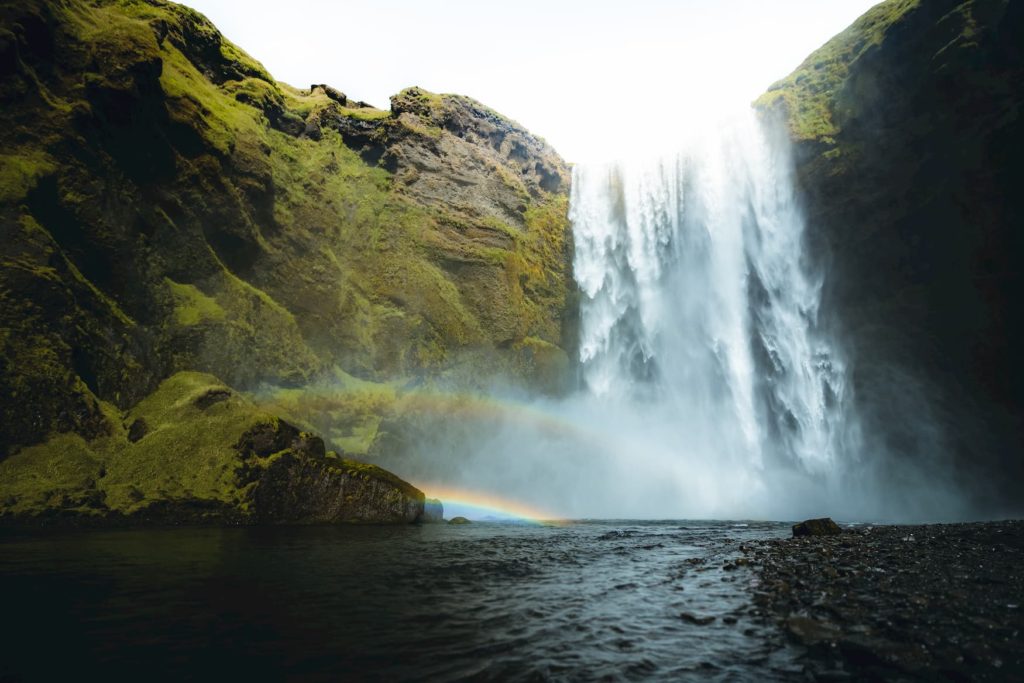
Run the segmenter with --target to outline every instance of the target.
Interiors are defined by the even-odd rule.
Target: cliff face
[[[984,495],[988,512],[999,513],[1003,501],[1014,502],[1024,469],[1019,453],[1024,435],[1024,358],[1019,351],[1024,340],[1024,313],[1018,303],[1023,292],[1024,214],[1021,108],[1024,103],[1024,6],[1005,0],[890,0],[879,5],[807,59],[796,72],[773,86],[756,104],[764,111],[784,116],[796,145],[800,182],[808,212],[811,247],[826,271],[825,308],[836,313],[830,322],[846,341],[854,364],[855,391],[867,433],[877,445],[909,458],[932,459],[940,449],[954,454],[954,467],[966,486],[972,477],[992,483]]]
[[[118,432],[127,412],[176,372],[203,371],[242,391],[261,386],[300,387],[341,376],[359,383],[457,374],[481,382],[498,373],[557,392],[565,379],[573,304],[567,166],[543,141],[471,99],[409,89],[394,97],[390,111],[377,110],[323,84],[303,91],[275,81],[260,64],[226,40],[201,14],[161,0],[28,2],[0,2],[0,353],[0,460],[58,434],[101,440]]]
[[[6,452],[58,430],[96,431],[93,396],[126,408],[150,392],[159,380],[183,368],[206,371],[242,388],[262,381],[300,386],[334,366],[369,379],[443,370],[464,349],[505,349],[528,340],[561,348],[571,287],[566,165],[550,148],[515,124],[467,98],[408,90],[395,97],[390,113],[353,102],[328,85],[300,91],[277,82],[197,13],[172,3],[140,2],[20,2],[2,6],[4,31],[0,39],[3,163],[0,216],[5,250],[0,268],[4,297],[0,338],[5,416],[0,439]]]

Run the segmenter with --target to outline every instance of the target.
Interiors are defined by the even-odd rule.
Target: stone
[[[136,418],[130,425],[128,429],[128,440],[133,443],[137,442],[145,436],[149,431],[149,426],[144,418]]]
[[[426,523],[440,523],[444,521],[443,516],[443,505],[441,500],[434,498],[429,498],[424,501],[424,510],[419,521]]]
[[[792,537],[811,536],[824,536],[837,535],[841,534],[841,529],[830,517],[805,520],[792,526]]]
[[[840,635],[840,631],[832,623],[801,616],[789,617],[786,623],[788,632],[806,646],[815,645],[822,642],[834,640]]]
[[[448,521],[448,524],[459,525],[470,524],[472,521],[462,516],[456,516]]]
[[[686,612],[680,613],[680,618],[688,623],[701,626],[710,624],[717,618],[713,616],[701,616]]]

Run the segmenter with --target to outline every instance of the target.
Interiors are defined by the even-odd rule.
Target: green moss
[[[518,374],[529,379],[533,386],[553,394],[561,393],[569,380],[571,366],[567,355],[562,348],[544,340],[531,337],[526,337],[512,345],[517,354]]]
[[[386,119],[391,116],[391,111],[381,110],[373,108],[358,108],[340,107],[341,113],[348,117],[364,121],[377,121]]]
[[[175,322],[179,325],[186,326],[196,325],[205,320],[223,320],[226,316],[225,310],[219,305],[215,299],[204,294],[193,285],[176,283],[168,278],[164,278],[175,304],[174,313]]]
[[[849,27],[811,55],[788,77],[774,84],[754,103],[758,108],[769,110],[781,107],[785,111],[794,140],[813,140],[832,145],[839,129],[835,121],[833,109],[836,94],[847,76],[850,65],[869,49],[883,42],[890,27],[920,5],[920,0],[889,0],[873,7]]]
[[[393,492],[377,490],[373,495],[423,497],[416,489],[393,474],[376,467],[344,459],[333,453],[323,456],[295,445],[316,441],[311,434],[301,434],[275,416],[262,410],[209,374],[182,371],[161,383],[158,389],[123,416],[123,427],[121,414],[109,404],[101,408],[117,427],[89,441],[76,434],[57,434],[41,444],[26,449],[0,463],[0,515],[34,516],[59,511],[77,516],[136,515],[161,505],[185,505],[195,509],[211,509],[241,521],[254,519],[255,489],[261,485],[261,474],[287,455],[293,461],[311,458],[361,481],[383,481],[393,487]],[[242,443],[259,443],[259,450],[247,450]]]
[[[104,428],[97,398],[129,407],[170,372],[204,370],[247,390],[266,382],[296,386],[312,383],[310,403],[321,401],[333,422],[322,427],[340,450],[365,453],[396,400],[393,392],[345,384],[339,395],[316,395],[323,372],[335,365],[366,378],[433,376],[460,362],[468,376],[493,371],[493,364],[466,351],[503,344],[501,354],[515,356],[506,343],[530,337],[557,344],[566,270],[564,196],[533,197],[515,169],[495,156],[486,174],[499,179],[527,209],[524,225],[466,214],[442,203],[419,203],[390,172],[368,163],[326,124],[318,141],[303,136],[305,121],[327,107],[359,122],[382,145],[431,143],[456,133],[443,128],[451,114],[506,121],[472,99],[409,89],[395,97],[408,102],[406,122],[375,108],[340,107],[320,92],[310,93],[273,81],[260,64],[226,40],[200,13],[172,3],[120,0],[24,1],[11,7],[12,27],[19,12],[39,18],[53,42],[53,57],[19,61],[0,126],[0,199],[7,221],[21,220],[0,260],[0,370],[10,393],[0,397],[6,424],[0,436],[13,449],[68,429],[93,440]],[[166,490],[220,490],[210,481]],[[303,401],[296,399],[294,413],[303,415]]]
[[[96,503],[102,498],[97,495],[97,481],[103,473],[101,458],[92,450],[84,439],[76,434],[63,434],[45,443],[25,449],[0,464],[0,510],[15,514],[30,513],[48,509],[89,511],[89,502]]]
[[[41,176],[52,173],[55,168],[55,162],[46,154],[38,150],[29,149],[22,153],[0,154],[0,203],[15,202],[21,200]]]
[[[238,453],[233,447],[243,433],[259,424],[275,422],[277,418],[260,410],[210,375],[183,371],[164,381],[157,390],[128,413],[126,424],[142,418],[149,429],[143,438],[109,455],[103,486],[109,508],[129,513],[146,506],[155,500],[194,499],[231,503],[244,499],[246,491],[237,486]],[[204,408],[196,400],[212,392],[223,394],[224,398]]]

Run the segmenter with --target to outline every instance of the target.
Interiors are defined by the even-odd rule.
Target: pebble
[[[751,562],[759,574],[754,599],[768,619],[806,650],[805,672],[810,680],[928,680],[952,678],[970,680],[1024,680],[1024,676],[1007,679],[1007,672],[1024,672],[1024,652],[1017,635],[1024,630],[1024,612],[1018,609],[1024,590],[1024,521],[918,526],[873,526],[857,530],[847,529],[839,536],[766,540],[750,546]]]

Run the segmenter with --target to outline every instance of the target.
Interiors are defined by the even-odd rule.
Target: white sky
[[[372,0],[332,2],[328,0],[184,0],[211,19],[227,37],[264,64],[275,77],[298,87],[324,82],[378,107],[387,108],[389,96],[408,86],[468,95],[517,121],[547,140],[569,161],[598,160],[670,143],[671,131],[715,116],[725,108],[745,105],[798,65],[806,56],[876,3],[872,0],[521,0],[500,3],[483,0]]]

